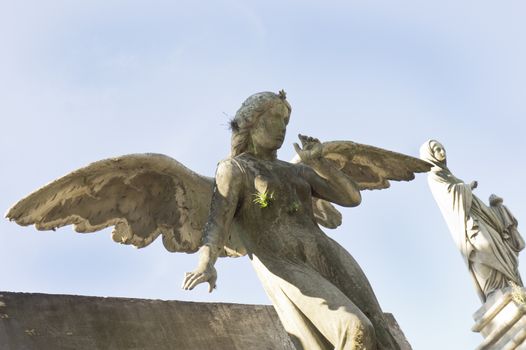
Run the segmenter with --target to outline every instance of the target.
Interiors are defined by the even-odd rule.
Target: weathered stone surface
[[[241,350],[254,349],[259,350],[294,349],[272,306],[217,303],[203,303],[136,299],[36,294],[0,292],[0,350],[56,350],[60,349],[83,350],[120,350],[124,349],[187,350]]]
[[[523,288],[516,287],[497,291],[486,302],[473,316],[475,323],[472,330],[481,334],[485,339],[476,350],[503,350],[526,349],[526,290]]]
[[[390,332],[393,336],[400,348],[400,350],[412,350],[411,346],[407,340],[403,332],[399,326],[393,314],[389,313],[384,313]]]
[[[273,307],[269,305],[251,305],[220,303],[204,303],[123,298],[112,298],[24,293],[0,292],[0,349],[5,350],[114,350],[130,349],[181,350],[239,350],[295,350],[290,338],[283,328]],[[401,350],[412,350],[392,314],[385,313],[389,328]]]

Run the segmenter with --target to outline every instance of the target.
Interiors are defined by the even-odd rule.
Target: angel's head
[[[421,146],[420,151],[420,158],[440,167],[446,167],[446,153],[445,149],[441,143],[435,140],[428,140]]]
[[[282,90],[277,94],[270,92],[263,92],[252,95],[245,100],[230,123],[232,132],[231,149],[231,158],[245,152],[256,153],[263,150],[269,152],[275,156],[277,151],[283,143],[286,131],[286,127],[289,121],[291,110],[291,106],[286,100],[285,92]]]

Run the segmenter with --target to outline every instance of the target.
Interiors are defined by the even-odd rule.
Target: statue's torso
[[[257,159],[249,155],[242,155],[233,159],[242,171],[244,178],[244,188],[240,205],[235,215],[235,224],[241,231],[241,236],[249,253],[290,257],[304,257],[317,250],[317,246],[325,244],[328,238],[319,228],[313,216],[311,187],[301,174],[301,166],[277,160],[273,161],[268,161]]]

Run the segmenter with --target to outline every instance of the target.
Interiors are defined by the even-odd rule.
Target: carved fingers
[[[210,294],[216,287],[217,273],[216,269],[212,266],[208,266],[204,269],[199,268],[192,272],[185,273],[185,276],[183,281],[182,288],[186,290],[190,290],[194,289],[197,285],[201,283],[208,282],[209,284],[209,290]]]
[[[301,159],[304,163],[308,163],[309,161],[314,160],[321,158],[322,154],[322,145],[320,141],[316,138],[311,137],[299,134],[298,137],[302,145],[302,149],[296,142],[294,145],[295,150]]]

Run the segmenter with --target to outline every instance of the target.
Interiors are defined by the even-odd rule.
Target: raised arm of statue
[[[313,196],[332,202],[342,206],[351,207],[358,206],[361,202],[361,194],[356,184],[351,178],[341,171],[336,168],[328,161],[322,157],[322,144],[315,138],[299,135],[303,148],[302,150],[296,142],[294,145],[295,149],[302,162],[309,166],[304,168],[302,173],[313,189]]]

